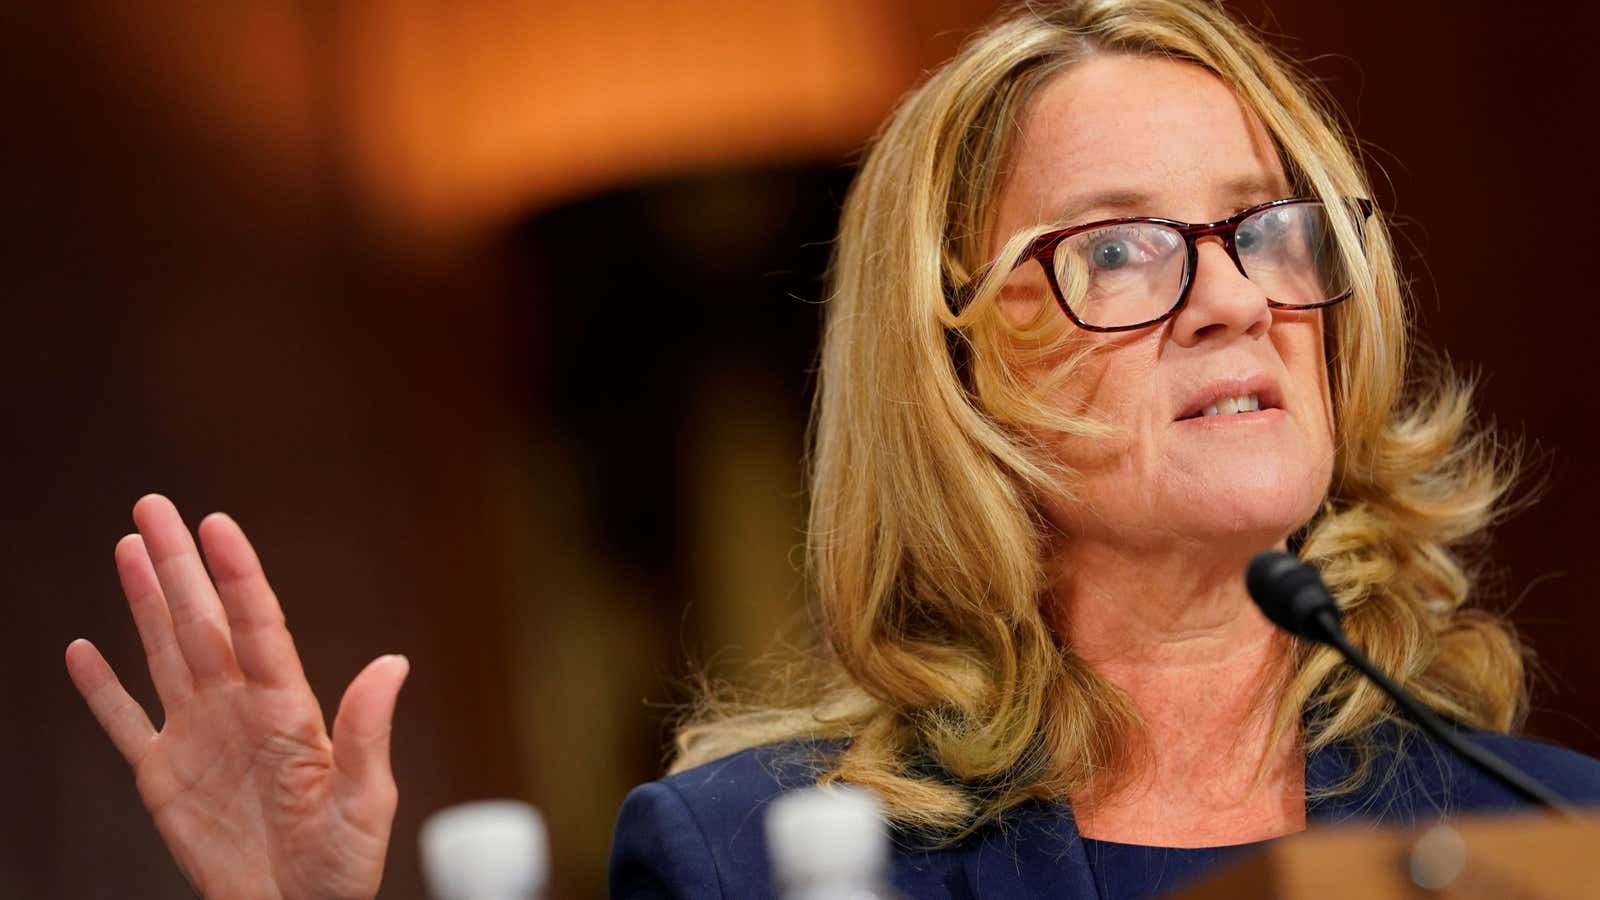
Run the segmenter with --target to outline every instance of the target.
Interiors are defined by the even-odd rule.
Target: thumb
[[[332,737],[336,792],[348,812],[358,819],[374,822],[381,819],[386,824],[395,807],[395,790],[390,761],[390,740],[393,714],[400,690],[409,672],[409,660],[402,655],[390,654],[372,661],[355,677],[344,693],[333,726]]]

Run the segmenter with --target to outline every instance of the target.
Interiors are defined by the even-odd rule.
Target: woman
[[[1444,373],[1412,373],[1425,389],[1404,399],[1408,328],[1392,249],[1352,150],[1305,79],[1204,0],[1071,0],[1024,5],[978,36],[900,106],[871,151],[847,201],[835,265],[818,400],[810,546],[826,648],[797,697],[740,708],[707,707],[680,732],[674,775],[633,792],[619,817],[611,873],[615,896],[751,897],[770,891],[758,815],[778,790],[820,780],[862,784],[879,793],[899,831],[894,883],[908,896],[1131,896],[1169,888],[1225,851],[1339,818],[1408,819],[1515,802],[1399,723],[1380,695],[1329,651],[1288,640],[1254,609],[1241,576],[1255,552],[1288,545],[1316,564],[1337,595],[1356,643],[1438,710],[1462,725],[1503,734],[1523,709],[1521,655],[1506,625],[1464,605],[1472,584],[1450,547],[1487,525],[1509,474],[1491,439],[1470,428],[1467,388]],[[1536,743],[1483,734],[1477,737],[1575,802],[1600,802],[1600,762]]]
[[[1166,888],[1232,849],[1342,818],[1410,820],[1440,811],[1508,806],[1511,798],[1398,723],[1380,696],[1331,655],[1276,633],[1246,597],[1241,572],[1259,549],[1289,546],[1317,565],[1339,598],[1352,638],[1426,701],[1575,803],[1600,801],[1600,762],[1505,734],[1523,710],[1521,654],[1506,626],[1464,605],[1472,584],[1450,548],[1488,524],[1509,474],[1492,441],[1471,428],[1466,387],[1444,374],[1410,373],[1425,389],[1404,399],[1408,331],[1392,249],[1348,142],[1302,78],[1205,0],[1030,3],[986,30],[900,106],[852,187],[837,248],[815,431],[811,548],[824,639],[805,676],[753,704],[707,703],[681,733],[674,775],[634,791],[620,814],[611,872],[615,896],[758,897],[772,892],[758,815],[778,791],[824,780],[874,789],[898,830],[894,883],[910,897],[1129,896]],[[236,524],[217,515],[199,526],[215,588],[170,502],[142,499],[117,561],[168,717],[159,734],[86,641],[68,648],[71,676],[136,771],[141,793],[190,880],[207,896],[234,896],[268,884],[283,896],[371,896],[378,886],[396,794],[387,761],[387,724],[407,666],[399,657],[376,660],[349,687],[329,740],[260,567]]]

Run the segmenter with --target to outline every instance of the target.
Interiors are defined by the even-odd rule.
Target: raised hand
[[[206,898],[369,898],[377,894],[398,796],[388,757],[392,712],[410,664],[402,655],[383,656],[369,663],[345,690],[330,737],[258,558],[238,525],[220,512],[206,517],[198,528],[206,564],[172,502],[151,494],[133,506],[139,533],[126,536],[116,545],[116,564],[166,718],[158,732],[95,647],[82,638],[67,646],[66,663],[71,678],[106,732],[133,769],[139,794],[187,879]]]

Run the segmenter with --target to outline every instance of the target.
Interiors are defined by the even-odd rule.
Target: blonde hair
[[[1062,799],[1086,787],[1097,770],[1114,766],[1137,719],[1119,693],[1076,658],[1041,609],[1048,530],[1040,500],[1070,496],[1072,474],[1041,451],[1040,433],[1101,434],[1106,426],[1045,404],[1048,387],[1022,374],[1018,347],[1048,354],[1066,347],[1070,328],[1050,303],[1030,324],[1008,325],[994,302],[1008,265],[987,266],[996,203],[1013,141],[1030,100],[1045,81],[1092,54],[1125,53],[1183,60],[1206,68],[1230,86],[1274,138],[1295,191],[1329,200],[1372,195],[1335,107],[1291,64],[1206,0],[1084,0],[1026,4],[1002,15],[902,102],[876,139],[849,193],[836,246],[813,432],[808,560],[818,597],[821,646],[777,672],[773,690],[745,703],[710,690],[678,734],[675,772],[753,745],[796,739],[833,739],[822,778],[865,785],[879,793],[897,824],[939,835],[963,834],[1025,799]],[[1360,230],[1343,221],[1336,236],[1356,289],[1350,299],[1328,311],[1328,363],[1337,429],[1333,482],[1322,508],[1297,536],[1300,554],[1318,567],[1339,601],[1351,639],[1431,706],[1461,723],[1502,731],[1514,726],[1525,704],[1522,652],[1506,624],[1486,612],[1464,607],[1474,580],[1457,551],[1492,523],[1514,465],[1504,447],[1472,422],[1469,384],[1436,365],[1408,374],[1409,321],[1394,252],[1381,215]],[[1362,761],[1345,790],[1368,777],[1371,729],[1394,715],[1384,698],[1326,648],[1296,642],[1276,700],[1275,737],[1305,726],[1306,750],[1349,741]],[[995,259],[1009,261],[1042,228],[1012,236]],[[1065,377],[1078,358],[1069,354],[1052,378]]]

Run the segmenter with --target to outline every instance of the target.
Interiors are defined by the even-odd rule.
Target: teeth
[[[1241,396],[1224,398],[1219,400],[1215,403],[1208,405],[1203,409],[1201,415],[1205,417],[1242,412],[1253,412],[1261,409],[1258,395],[1251,394]]]

